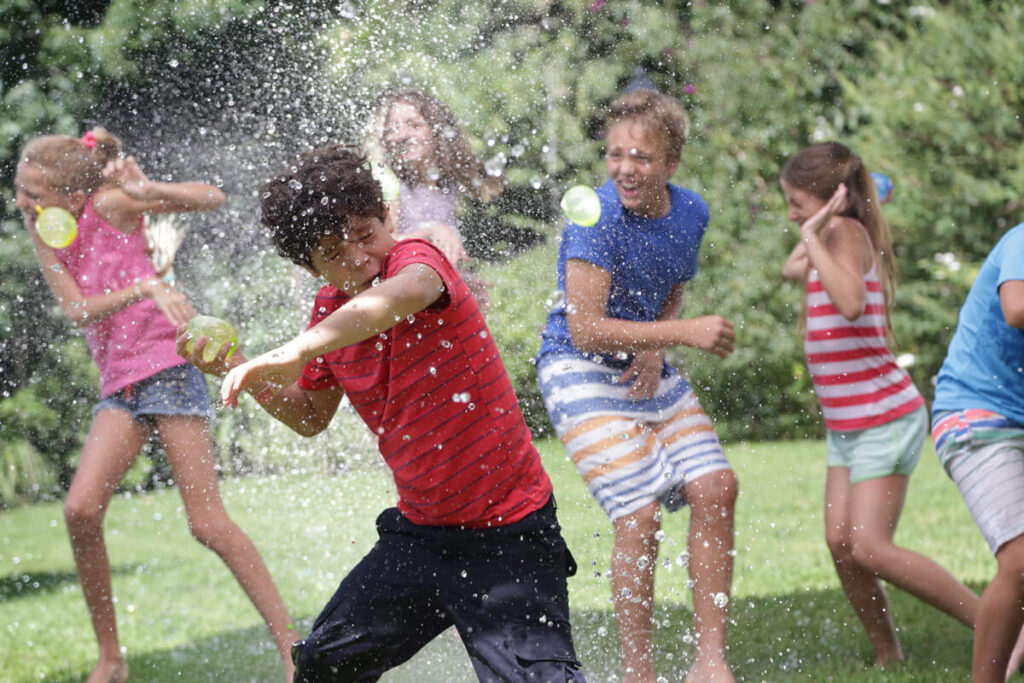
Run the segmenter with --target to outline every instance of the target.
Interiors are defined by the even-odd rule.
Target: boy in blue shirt
[[[932,437],[941,462],[957,487],[997,560],[997,574],[981,596],[975,629],[972,672],[973,681],[1001,682],[1021,659],[1022,647],[1013,648],[1024,622],[1024,486],[1024,222],[1008,231],[986,258],[960,312],[957,328],[938,376],[933,411]]]

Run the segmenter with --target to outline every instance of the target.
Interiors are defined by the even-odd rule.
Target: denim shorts
[[[910,413],[885,424],[861,430],[843,431],[829,430],[827,434],[827,463],[829,467],[844,467],[850,469],[850,483],[897,474],[909,476],[918,464],[925,439],[928,435],[929,423],[927,410],[923,406]]]
[[[132,384],[99,401],[93,409],[93,417],[102,409],[114,409],[128,412],[133,418],[149,422],[153,416],[174,415],[197,416],[209,419],[211,415],[209,392],[204,375],[193,365],[185,363],[161,371],[147,378]]]

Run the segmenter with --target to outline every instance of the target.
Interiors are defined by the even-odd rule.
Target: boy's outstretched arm
[[[389,329],[401,320],[426,308],[438,300],[445,291],[444,281],[434,269],[424,264],[410,264],[394,276],[386,279],[379,285],[361,292],[318,324],[308,329],[286,344],[235,367],[228,372],[221,387],[221,397],[225,405],[235,406],[240,392],[258,385],[267,384],[279,387],[291,387],[298,379],[304,367],[310,360],[327,353],[365,340]]]
[[[296,383],[283,388],[269,383],[253,383],[248,388],[255,401],[273,417],[302,436],[314,436],[326,428],[335,414],[343,396],[342,389],[335,387],[319,391],[306,391]],[[187,348],[190,337],[187,333],[185,324],[178,327],[177,353],[191,362],[204,373],[224,377],[232,368],[245,363],[247,359],[240,350],[229,359],[225,358],[232,347],[226,343],[212,360],[204,359],[204,351],[209,339],[203,336],[196,339],[191,354]]]

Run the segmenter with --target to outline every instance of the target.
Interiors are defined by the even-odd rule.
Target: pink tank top
[[[874,264],[864,277],[867,291],[865,310],[859,318],[851,322],[840,314],[822,285],[817,269],[811,269],[807,280],[807,320],[804,344],[805,355],[827,428],[834,431],[860,430],[888,423],[913,411],[923,404],[923,400],[908,373],[897,365],[886,339],[887,322],[884,295]]]
[[[130,385],[153,375],[160,371],[187,362],[176,353],[176,329],[151,299],[146,298],[105,319],[84,328],[84,335],[100,374],[100,395],[104,398]],[[78,220],[78,236],[68,248],[56,250],[56,254],[75,280],[84,298],[132,286],[134,282],[155,277],[155,270],[147,253],[145,238],[141,228],[129,234],[119,231],[98,215],[90,198]]]

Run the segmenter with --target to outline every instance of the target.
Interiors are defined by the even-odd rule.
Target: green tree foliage
[[[78,133],[86,118],[114,121],[149,167],[169,177],[211,177],[233,197],[228,211],[197,227],[183,249],[181,272],[193,274],[186,286],[204,312],[253,316],[236,321],[250,341],[275,342],[302,324],[300,297],[287,270],[261,266],[267,246],[255,218],[255,187],[281,159],[326,140],[359,139],[384,89],[406,87],[426,89],[448,103],[470,133],[476,153],[508,180],[501,201],[466,208],[464,229],[476,254],[501,259],[539,232],[550,244],[485,272],[497,282],[491,324],[534,430],[546,429],[530,360],[554,285],[553,254],[560,228],[556,201],[569,184],[603,182],[602,109],[636,78],[678,97],[691,112],[692,134],[675,180],[702,193],[713,210],[699,274],[688,289],[686,315],[721,313],[738,322],[739,350],[727,360],[676,350],[726,439],[779,438],[819,432],[820,422],[797,331],[802,291],[778,274],[796,238],[776,182],[781,163],[804,145],[829,138],[845,142],[895,181],[895,197],[885,210],[895,236],[902,278],[893,320],[901,350],[914,354],[914,379],[927,394],[978,262],[1003,231],[1021,219],[1021,129],[1022,11],[1015,3],[755,0],[739,3],[597,0],[432,0],[289,3],[117,0],[107,3],[33,3],[15,0],[0,10],[2,101],[0,155],[8,208],[0,231],[1,412],[42,416],[20,392],[69,359],[50,360],[68,334],[42,282],[10,200],[14,153],[32,134],[56,131]],[[226,444],[261,417],[251,414],[218,430]],[[0,438],[25,444],[23,426]],[[231,281],[245,275],[250,288]]]

